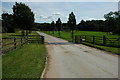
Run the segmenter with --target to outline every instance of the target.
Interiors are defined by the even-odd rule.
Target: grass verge
[[[82,44],[92,47],[103,50],[113,53],[118,54],[116,55],[120,55],[120,49],[119,48],[111,47],[104,46],[92,44],[90,43],[83,42]]]
[[[26,44],[19,48],[15,50],[10,52],[10,53],[3,55],[2,56],[2,77],[3,79],[8,78],[32,78],[39,79],[41,75],[43,70],[44,70],[46,59],[47,52],[44,44],[36,43],[26,43]],[[39,35],[35,32],[33,32],[29,35]]]
[[[26,44],[22,47],[6,55],[3,55],[2,59],[3,69],[2,67],[3,73],[2,72],[3,78],[40,78],[42,72],[45,66],[45,62],[46,54],[47,53],[44,45],[43,44],[31,43],[30,44]]]

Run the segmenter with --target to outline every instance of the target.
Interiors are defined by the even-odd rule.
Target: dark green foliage
[[[31,29],[33,24],[34,24],[34,15],[30,8],[26,5],[22,3],[17,3],[17,1],[13,7],[13,14],[14,20],[16,24],[16,26],[17,24],[19,28],[23,30],[30,30]]]
[[[62,30],[66,31],[70,31],[70,29],[67,24],[68,23],[63,23],[62,26]]]
[[[56,20],[56,25],[58,32],[59,38],[60,36],[60,34],[62,23],[59,17],[57,21]]]
[[[51,23],[51,29],[53,32],[55,28],[55,24],[53,20]]]
[[[60,32],[62,23],[59,17],[58,20],[56,21],[56,25],[58,32],[59,30]]]
[[[42,25],[43,29],[47,31],[50,31],[51,27],[50,29],[50,24],[49,23],[45,23],[43,24]]]
[[[112,32],[114,34],[120,34],[120,11],[115,11],[117,12],[111,12],[107,14],[104,15],[104,16],[106,20],[105,21],[101,20],[96,20],[86,21],[82,20],[77,26],[76,30],[91,31],[97,31],[108,32]]]
[[[60,31],[70,31],[71,29],[72,36],[72,38],[74,34],[74,30],[87,31],[94,31],[109,32],[115,34],[120,34],[120,11],[115,11],[117,12],[111,12],[105,15],[104,16],[106,20],[86,20],[88,21],[81,20],[81,21],[80,23],[76,25],[76,20],[75,16],[73,12],[70,13],[69,16],[67,23],[64,23],[60,25],[62,26],[59,26],[59,22],[61,23],[61,22],[60,18],[58,23],[58,21],[56,21],[56,25],[53,20],[51,24],[47,23],[43,23],[39,25],[38,29],[44,30],[47,31],[57,31],[55,30]]]
[[[94,20],[88,21],[80,20],[82,21],[78,24],[76,29],[78,30],[89,31],[106,31],[104,30],[108,31],[105,29],[105,21],[101,20]]]
[[[104,15],[105,19],[106,19],[106,23],[108,28],[107,29],[109,28],[111,32],[113,32],[115,34],[120,34],[120,11],[115,11],[117,12],[111,12],[107,14]]]
[[[51,27],[51,31],[53,31],[52,34],[54,34],[55,26],[54,20],[53,22],[52,20]]]
[[[69,15],[68,22],[67,22],[70,29],[73,30],[75,29],[76,24],[76,20],[75,16],[73,12],[72,11]]]
[[[69,28],[70,28],[72,32],[71,31],[72,37],[72,41],[73,39],[74,32],[73,32],[75,28],[76,24],[76,20],[75,16],[73,12],[72,11],[69,15],[68,22],[67,21]]]
[[[4,13],[2,15],[2,32],[6,32],[10,33],[15,32],[14,27],[15,27],[13,19],[13,15],[12,14]]]

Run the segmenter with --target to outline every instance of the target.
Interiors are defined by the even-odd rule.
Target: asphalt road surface
[[[77,44],[69,43],[68,41],[58,38],[52,36],[39,32],[38,33],[40,34],[44,36],[45,36],[46,47],[48,51],[48,61],[46,70],[44,76],[44,78],[118,78],[118,56],[116,55],[110,54],[104,51],[89,47],[81,44]]]

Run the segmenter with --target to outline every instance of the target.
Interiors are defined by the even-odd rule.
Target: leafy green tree
[[[109,12],[109,13],[104,15],[104,16],[106,20],[107,26],[107,30],[109,28],[111,32],[115,33],[116,34],[120,34],[120,26],[119,28],[120,24],[120,11],[116,11],[114,12]]]
[[[76,20],[75,16],[73,12],[72,11],[69,15],[68,22],[67,21],[69,28],[70,28],[72,32],[71,33],[72,37],[72,41],[73,41],[74,35],[74,31],[76,24]]]
[[[54,21],[51,22],[52,34],[54,34],[55,25]]]
[[[14,22],[13,19],[13,15],[12,14],[4,13],[2,15],[2,32],[6,32],[11,33],[15,32]]]
[[[58,32],[59,38],[60,36],[60,34],[62,23],[60,18],[58,18],[58,21],[57,19],[56,24]]]
[[[85,26],[84,27],[85,22],[86,21],[82,20],[81,21],[77,26],[77,30],[84,30]]]
[[[106,27],[105,28],[107,32],[113,32],[115,27],[115,17],[114,19],[112,15],[115,14],[113,12],[109,12],[109,13],[104,15],[105,20],[106,19],[105,23],[106,21]]]
[[[29,35],[28,34],[27,30],[28,31],[29,30],[31,30],[32,26],[34,23],[34,15],[30,8],[26,5],[22,3],[18,3],[16,2],[14,6],[13,4],[13,14],[14,20],[17,26],[21,29],[22,29],[22,35],[25,35],[24,32],[25,29],[26,31],[26,35]]]
[[[68,27],[67,23],[62,23],[62,30],[65,31],[69,31],[70,29]]]

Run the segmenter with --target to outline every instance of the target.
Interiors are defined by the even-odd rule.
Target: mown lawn
[[[120,37],[120,35],[113,35],[109,33],[105,32],[101,32],[91,31],[74,31],[74,35],[81,35],[94,36],[99,36],[103,37],[104,35],[109,38],[116,38]],[[69,31],[65,32],[67,31],[61,31],[61,38],[65,39],[69,41],[72,41],[71,34],[71,32]],[[53,35],[53,31],[41,31],[51,35],[58,37],[59,37],[58,34],[57,30],[56,32],[55,30]]]
[[[113,35],[109,33],[103,32],[89,31],[74,31],[74,35],[81,35],[94,36],[98,36],[103,37],[104,35],[108,38],[120,38],[120,35]],[[120,54],[120,50],[119,52],[120,49],[115,47],[111,47],[98,45],[93,44],[84,42],[85,45],[88,45],[100,48],[107,51],[118,54]],[[61,36],[59,36],[63,39],[67,40],[71,42],[72,40],[71,36],[71,32],[67,31],[69,32],[63,31],[61,31]],[[58,32],[56,31],[54,31],[54,35],[52,31],[41,31],[43,32],[51,35],[54,36],[58,37]]]
[[[46,55],[47,53],[44,45],[43,44],[31,43],[30,44],[26,44],[22,47],[6,55],[3,55],[2,60],[2,77],[5,78],[40,78],[42,72],[45,66],[45,61]]]
[[[27,43],[21,47],[2,56],[2,76],[3,80],[5,78],[40,78],[42,72],[45,66],[47,52],[44,44],[36,43]],[[39,35],[35,32],[33,32],[29,35]]]

